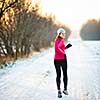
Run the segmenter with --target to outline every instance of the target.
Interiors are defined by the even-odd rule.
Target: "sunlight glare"
[[[84,22],[85,21],[90,18],[100,18],[100,12],[99,14],[100,5],[99,7],[100,2],[99,4],[100,1],[98,0],[58,0],[60,1],[56,0],[41,0],[42,8],[43,13],[52,13],[56,15],[57,19],[64,23],[69,25],[72,29],[76,29],[76,30],[80,29],[80,24],[81,26]]]

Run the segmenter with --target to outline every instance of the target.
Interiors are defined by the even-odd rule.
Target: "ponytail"
[[[55,40],[56,42],[56,39],[61,38],[60,35],[61,35],[61,31],[58,35],[57,33]]]

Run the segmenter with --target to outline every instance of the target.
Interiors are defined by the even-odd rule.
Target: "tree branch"
[[[10,4],[8,5],[10,6],[5,7],[3,11],[2,12],[2,13],[7,9],[14,5],[18,0],[14,0],[16,1]]]
[[[5,1],[6,0],[4,0],[2,4],[1,10],[3,10],[4,5]]]
[[[7,9],[14,5],[17,1],[18,3],[18,0],[14,0],[16,1],[10,4],[8,5],[10,6],[5,7],[3,11],[3,9],[5,2],[5,0],[4,0],[2,6],[2,8],[0,8],[0,20],[1,18],[3,15],[3,14],[5,11]]]

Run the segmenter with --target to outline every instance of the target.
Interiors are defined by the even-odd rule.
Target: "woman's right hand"
[[[67,48],[71,47],[73,45],[69,43],[66,47]]]

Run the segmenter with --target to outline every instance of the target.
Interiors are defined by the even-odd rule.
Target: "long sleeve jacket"
[[[61,38],[57,38],[55,41],[54,45],[55,51],[54,59],[57,60],[61,60],[65,59],[64,54],[65,56],[65,49],[67,49],[67,47],[66,47],[63,39]]]

